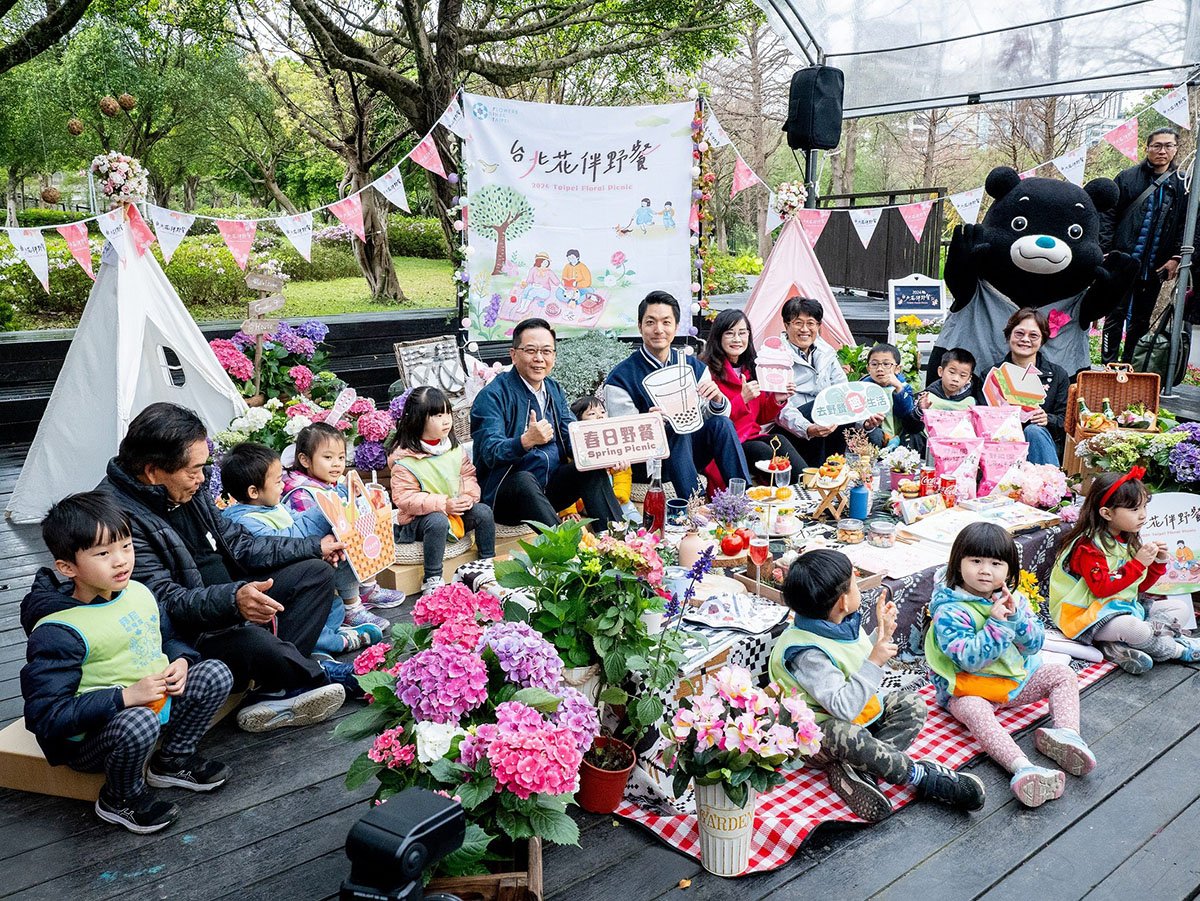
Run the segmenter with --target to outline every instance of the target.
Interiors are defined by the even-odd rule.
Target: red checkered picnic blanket
[[[772,870],[788,863],[817,825],[831,821],[862,822],[831,789],[823,773],[813,767],[803,767],[788,775],[786,782],[758,798],[754,816],[754,831],[747,874]],[[936,703],[934,687],[927,683],[917,690],[926,700],[929,712],[925,727],[908,751],[916,759],[931,758],[956,770],[984,751],[962,724]],[[616,810],[616,814],[645,826],[669,845],[698,859],[700,846],[696,817],[690,813],[667,816],[645,810],[625,800]],[[998,713],[999,723],[1011,733],[1025,729],[1048,713],[1048,700],[1026,707],[1002,709]],[[1111,663],[1094,663],[1077,673],[1080,689],[1097,681],[1115,668]],[[895,809],[905,806],[915,798],[912,787],[883,785],[883,789]]]

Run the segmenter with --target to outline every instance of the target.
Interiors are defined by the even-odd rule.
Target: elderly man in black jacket
[[[1105,251],[1125,251],[1139,262],[1138,275],[1128,297],[1105,318],[1102,343],[1102,362],[1131,361],[1138,341],[1149,329],[1151,316],[1162,284],[1175,276],[1180,260],[1186,203],[1185,183],[1177,170],[1178,132],[1171,128],[1158,128],[1147,137],[1146,157],[1141,163],[1123,170],[1115,178],[1120,194],[1117,205],[1101,214],[1101,244]],[[1122,329],[1125,333],[1125,346],[1121,351]]]
[[[335,596],[333,570],[327,561],[337,562],[343,546],[330,536],[317,539],[258,537],[219,514],[204,484],[208,449],[204,424],[191,410],[170,403],[149,405],[132,422],[98,489],[109,492],[131,521],[135,553],[134,578],[148,587],[182,639],[191,642],[202,656],[224,661],[233,673],[235,690],[244,690],[251,681],[262,697],[239,712],[238,725],[250,732],[323,721],[344,702],[348,665],[308,658]]]

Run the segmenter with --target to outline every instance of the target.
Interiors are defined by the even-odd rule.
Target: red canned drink
[[[957,499],[956,480],[954,477],[943,475],[940,480],[940,492],[947,508],[954,507]]]
[[[920,489],[919,496],[925,496],[937,493],[939,489],[939,483],[933,466],[923,466],[920,471],[919,479]]]

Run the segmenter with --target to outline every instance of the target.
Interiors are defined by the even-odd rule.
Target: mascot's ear
[[[986,192],[995,199],[999,200],[1007,194],[1015,187],[1020,184],[1021,180],[1016,170],[1007,166],[1000,166],[995,168],[988,174],[985,185]]]
[[[1094,205],[1099,212],[1103,212],[1114,207],[1119,199],[1119,190],[1114,180],[1104,177],[1099,177],[1091,180],[1084,185],[1084,190],[1092,200]]]

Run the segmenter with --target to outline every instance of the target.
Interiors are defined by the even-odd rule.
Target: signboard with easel
[[[947,314],[947,295],[944,284],[941,280],[915,273],[900,279],[888,280],[889,323],[888,340],[895,345],[897,338],[896,320],[898,316],[915,315],[925,323],[943,322]],[[917,346],[923,360],[927,359],[936,339],[936,334],[918,334]]]
[[[265,318],[270,314],[282,310],[286,300],[281,293],[284,283],[282,278],[267,272],[255,271],[246,275],[246,285],[259,293],[259,298],[248,303],[248,318],[241,323],[241,330],[245,335],[255,336],[254,375],[254,396],[260,396],[262,353],[264,337],[278,329],[280,322],[278,318]]]

